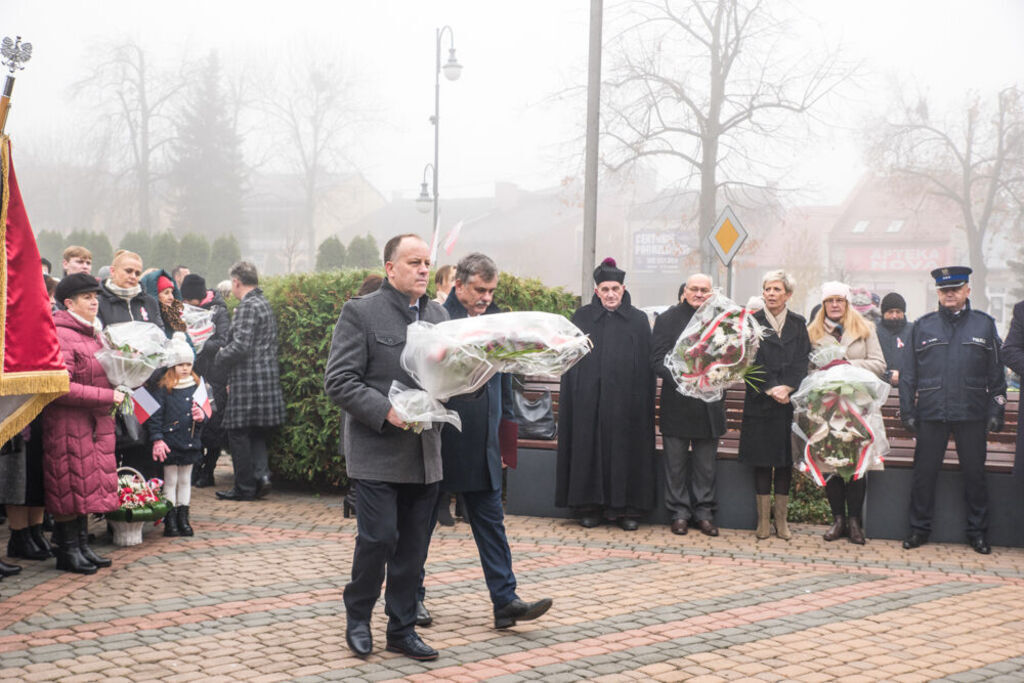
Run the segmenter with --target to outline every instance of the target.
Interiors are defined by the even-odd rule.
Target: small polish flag
[[[134,413],[140,424],[149,419],[154,413],[160,409],[160,404],[144,387],[140,387],[133,392],[131,397],[134,405]]]
[[[200,381],[193,395],[193,402],[198,404],[208,419],[212,414],[212,408],[208,393],[207,387],[203,378],[200,378]]]
[[[449,232],[443,245],[446,254],[450,255],[453,248],[458,238],[461,229],[463,225],[463,221],[459,221]]]

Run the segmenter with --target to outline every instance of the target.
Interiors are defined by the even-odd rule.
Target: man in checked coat
[[[269,430],[283,423],[285,413],[278,366],[276,321],[269,303],[258,286],[258,272],[252,263],[241,261],[232,266],[229,272],[233,295],[241,302],[235,310],[228,342],[217,354],[212,365],[220,375],[227,374],[228,400],[222,425],[228,432],[228,438],[235,476],[235,485],[231,490],[217,492],[217,497],[226,500],[250,501],[264,496],[271,490],[266,442]]]

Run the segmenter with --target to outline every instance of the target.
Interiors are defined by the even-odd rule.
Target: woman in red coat
[[[123,400],[125,394],[112,388],[95,354],[101,347],[97,320],[99,283],[89,275],[81,273],[67,276],[57,286],[55,297],[67,307],[55,313],[54,319],[65,362],[71,376],[69,393],[50,403],[43,412],[45,499],[47,508],[55,519],[57,569],[92,575],[100,567],[110,566],[110,559],[97,556],[87,544],[86,514],[110,512],[118,507],[114,425],[111,408]]]

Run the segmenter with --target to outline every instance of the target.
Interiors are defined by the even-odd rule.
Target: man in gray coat
[[[387,649],[420,660],[435,660],[439,653],[424,643],[415,632],[417,591],[429,544],[430,522],[442,476],[440,429],[428,429],[419,434],[409,430],[388,401],[388,392],[394,379],[409,387],[418,386],[399,364],[408,325],[417,320],[436,323],[449,318],[443,308],[426,296],[430,262],[429,246],[416,235],[406,234],[390,239],[383,250],[387,277],[378,291],[346,302],[335,329],[325,373],[325,393],[345,411],[344,440],[348,476],[354,483],[358,508],[357,529],[351,580],[343,590],[347,616],[346,642],[355,654],[366,657],[373,650],[369,621],[386,574]]]

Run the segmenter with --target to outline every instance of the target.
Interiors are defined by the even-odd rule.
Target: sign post
[[[729,298],[733,298],[733,273],[731,264],[733,259],[749,235],[728,205],[726,206],[720,215],[708,237],[708,241],[721,261],[727,268],[727,294]]]

